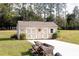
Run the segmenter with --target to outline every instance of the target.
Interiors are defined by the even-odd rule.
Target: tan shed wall
[[[25,28],[27,29],[22,31],[26,32],[26,38],[29,39],[43,39],[41,38],[45,39],[53,37],[52,36],[52,34],[55,33],[57,30],[57,28],[53,28],[47,27],[48,28],[44,27],[46,28],[42,27],[37,27],[39,28],[31,27],[33,28],[29,27],[27,27]],[[53,29],[54,30],[53,33],[51,33],[50,34],[50,29]],[[41,31],[37,30],[40,29],[41,29]],[[45,30],[46,30],[46,31],[45,32]]]

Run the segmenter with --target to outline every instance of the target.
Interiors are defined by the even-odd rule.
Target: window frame
[[[51,33],[55,32],[53,30],[55,29],[50,29],[50,33]]]

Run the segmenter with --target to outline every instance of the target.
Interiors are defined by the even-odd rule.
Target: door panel
[[[42,37],[44,38],[48,38],[48,28],[44,28],[43,31]]]
[[[48,29],[47,28],[43,28],[40,32],[37,33],[37,38],[39,39],[44,38],[48,38]]]
[[[43,34],[42,37],[43,38],[48,38],[47,34]]]
[[[31,39],[36,39],[36,34],[31,34]]]
[[[38,39],[42,38],[42,34],[40,33],[38,33],[37,36]]]
[[[48,30],[49,32],[48,28],[44,28],[40,30],[42,31],[38,31],[38,29],[36,28],[28,28],[30,29],[26,29],[27,38],[30,39],[37,39],[48,38]]]
[[[37,31],[35,28],[32,28],[31,38],[33,39],[37,39],[36,38],[37,33],[36,35]]]
[[[31,33],[31,29],[26,29],[26,33],[30,33],[29,34]]]

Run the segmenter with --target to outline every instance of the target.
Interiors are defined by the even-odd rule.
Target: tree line
[[[0,29],[14,29],[16,27],[17,23],[17,21],[20,21],[18,20],[23,21],[38,21],[51,22],[55,22],[59,27],[59,29],[79,29],[79,11],[78,6],[75,6],[71,14],[66,12],[68,11],[66,10],[67,8],[67,4],[65,3],[0,3]]]

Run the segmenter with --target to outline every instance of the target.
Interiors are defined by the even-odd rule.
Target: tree
[[[78,6],[75,6],[73,12],[75,14],[76,18],[79,18],[79,11]]]
[[[39,16],[41,16],[42,12],[42,7],[41,3],[38,3],[34,4],[35,13]]]
[[[70,28],[74,27],[75,15],[76,14],[67,14],[67,28],[72,29]]]
[[[52,13],[52,15],[47,17],[46,20],[47,21],[54,21],[54,15]]]
[[[40,4],[42,5],[42,14],[44,15],[44,19],[45,19],[47,14],[48,12],[46,8],[47,7],[47,3]],[[47,20],[43,20],[45,21]]]
[[[22,4],[20,15],[22,20],[27,20],[26,13],[27,13],[26,9],[26,5],[27,4],[23,3]]]
[[[59,16],[57,16],[56,19],[56,23],[59,27],[59,29],[65,29],[66,25],[65,27],[65,20],[63,20],[63,18]]]
[[[44,15],[44,19],[49,16],[51,16],[54,11],[54,3],[36,3],[38,4],[34,4],[34,8],[37,14],[40,16]]]
[[[51,16],[54,11],[55,5],[55,3],[48,3],[47,5],[47,9],[50,15]]]
[[[77,29],[79,28],[79,10],[78,6],[75,6],[73,10],[73,13],[75,16],[74,24],[76,30]]]
[[[66,8],[66,3],[56,3],[55,6],[56,12],[56,16],[60,16],[60,14],[63,10],[64,9]]]
[[[63,27],[65,28],[66,26],[66,3],[55,3],[55,18],[54,22],[57,23],[59,23],[61,24],[60,27]],[[63,26],[62,25],[62,24],[63,20],[64,22]],[[62,22],[60,22],[60,21],[61,21]]]
[[[13,10],[12,12],[12,8],[13,4],[3,3],[5,4],[1,4],[1,11],[4,19],[10,20],[14,15]]]
[[[0,4],[0,7],[1,11],[0,9],[1,15],[1,22],[2,26],[9,27],[10,27],[10,22],[11,24],[12,19],[14,16],[14,12],[12,11],[13,5],[14,4],[3,3],[5,4]]]

